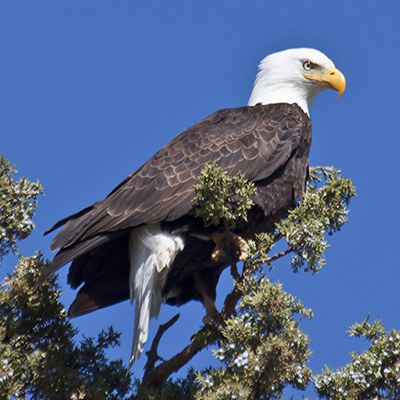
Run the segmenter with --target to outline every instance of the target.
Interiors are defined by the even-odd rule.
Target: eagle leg
[[[221,320],[221,316],[215,304],[215,294],[210,293],[210,288],[208,283],[207,278],[200,273],[196,273],[194,277],[195,286],[200,296],[202,304],[203,304],[206,310],[206,314],[203,318],[203,324],[218,324]]]
[[[223,261],[225,260],[229,262],[233,260],[245,261],[248,257],[249,246],[245,240],[241,237],[231,232],[226,224],[223,232],[215,232],[211,235],[211,239],[213,240],[216,245],[211,255],[211,259],[216,262]]]
[[[204,316],[202,320],[205,325],[213,325],[211,324],[219,325],[222,320],[221,314],[219,312],[215,306],[215,304],[214,303],[214,307],[209,307],[212,309],[209,311],[207,311],[205,316]]]

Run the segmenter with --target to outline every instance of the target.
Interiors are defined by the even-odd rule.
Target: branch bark
[[[170,359],[165,361],[161,359],[157,352],[158,346],[163,335],[179,318],[178,314],[165,324],[160,326],[153,341],[150,351],[146,353],[148,360],[145,367],[145,373],[143,379],[143,385],[149,387],[159,387],[164,384],[170,375],[178,370],[185,365],[197,354],[202,350],[215,342],[221,336],[217,325],[205,325],[196,333],[192,337],[192,342],[181,351]],[[235,313],[235,308],[243,293],[237,284],[225,298],[221,314],[221,325]],[[231,264],[231,274],[236,283],[243,283],[247,281],[250,274],[247,262],[244,262],[243,271],[241,275],[238,272],[236,263]],[[263,258],[255,261],[256,263],[261,264],[274,261],[294,251],[294,248],[290,247],[289,248],[270,257]],[[154,365],[160,360],[163,362],[157,366]]]
[[[146,380],[147,377],[154,369],[156,362],[160,360],[164,361],[158,354],[158,347],[162,337],[166,331],[176,323],[180,316],[180,314],[178,313],[166,323],[160,325],[155,336],[150,349],[146,354],[148,359],[145,365],[145,370],[143,379]]]
[[[287,249],[273,255],[274,256],[269,257],[261,258],[255,261],[259,265],[263,264],[267,264],[278,259],[283,257],[292,252],[295,251],[296,248],[291,246],[287,248]]]
[[[217,329],[207,325],[198,331],[192,338],[192,343],[187,346],[180,352],[167,361],[165,361],[153,369],[146,371],[145,375],[143,379],[143,384],[148,387],[160,387],[167,379],[171,374],[177,371],[191,360],[197,353],[217,340],[219,336],[219,333]]]

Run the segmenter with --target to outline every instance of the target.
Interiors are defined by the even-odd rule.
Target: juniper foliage
[[[210,163],[205,166],[200,174],[199,181],[194,187],[196,194],[194,200],[195,205],[194,215],[203,219],[205,226],[213,225],[218,225],[222,222],[227,222],[230,227],[234,227],[235,222],[240,219],[247,221],[247,212],[254,204],[253,198],[256,193],[256,189],[254,184],[246,180],[243,174],[239,173],[238,175],[231,177],[219,166],[215,163]]]
[[[3,257],[11,252],[15,254],[17,251],[17,242],[28,237],[31,233],[35,226],[32,220],[33,213],[37,206],[38,202],[38,197],[43,191],[42,185],[37,181],[31,182],[25,177],[15,180],[16,168],[10,164],[10,162],[0,155],[0,262]]]
[[[285,292],[280,284],[274,284],[264,277],[260,279],[253,275],[241,288],[243,296],[237,310],[237,315],[227,320],[221,330],[221,336],[217,350],[214,350],[214,356],[221,362],[222,366],[217,368],[208,368],[197,376],[202,388],[196,394],[195,398],[199,400],[212,399],[245,399],[278,398],[282,395],[285,386],[289,385],[295,388],[304,389],[311,378],[311,371],[306,365],[310,356],[309,339],[305,333],[299,328],[297,317],[311,317],[312,313],[293,297]]]
[[[354,324],[349,331],[349,335],[354,337],[363,338],[369,342],[369,347],[361,353],[354,352],[350,354],[351,362],[335,371],[326,367],[322,373],[314,377],[315,388],[320,398],[340,400],[376,399],[387,400],[396,400],[400,398],[400,331],[396,330],[386,331],[380,321],[369,322],[368,316],[363,322]]]
[[[37,290],[32,290],[39,275],[47,263],[40,254],[29,257],[19,257],[18,264],[11,275],[6,276],[0,284],[0,399],[38,399],[42,400],[89,399],[128,399],[131,392],[130,374],[121,360],[109,360],[106,354],[107,350],[119,345],[120,335],[111,328],[101,331],[96,338],[87,338],[77,341],[77,331],[72,325],[60,300],[60,290],[55,277],[51,278]],[[32,219],[42,187],[39,182],[31,182],[25,178],[14,181],[15,169],[4,158],[0,158],[0,208],[0,259],[8,254],[17,252],[17,242],[29,236],[34,226]]]
[[[169,376],[160,387],[148,387],[138,378],[132,384],[130,375],[121,360],[110,361],[106,354],[107,350],[119,344],[120,335],[110,327],[94,338],[77,339],[77,330],[72,326],[60,301],[60,290],[55,276],[34,292],[32,286],[46,263],[40,253],[30,257],[21,257],[13,273],[5,278],[0,287],[0,399],[150,399],[171,400],[236,399],[249,400],[282,398],[288,386],[300,390],[314,386],[316,399],[400,399],[400,332],[395,330],[387,332],[379,321],[372,323],[365,321],[350,328],[350,335],[366,339],[370,346],[362,353],[351,353],[351,363],[335,371],[328,368],[314,376],[308,365],[311,352],[309,338],[301,328],[302,320],[313,315],[300,301],[284,291],[282,284],[268,280],[268,271],[276,266],[276,260],[286,259],[296,273],[301,269],[317,273],[324,265],[329,236],[340,230],[347,221],[350,201],[355,194],[353,183],[333,167],[320,167],[312,169],[306,193],[286,219],[279,222],[274,231],[258,234],[250,241],[249,258],[235,274],[233,293],[239,300],[233,314],[226,317],[219,326],[204,327],[192,336],[192,343],[200,338],[203,349],[214,343],[215,366],[196,371],[190,368],[184,377],[173,379]],[[247,212],[254,204],[255,187],[241,176],[231,178],[219,167],[211,165],[204,170],[196,187],[196,215],[202,217],[206,224],[223,224],[232,229],[238,220],[247,218]],[[1,157],[0,162],[0,258],[11,252],[18,252],[17,242],[28,237],[34,227],[32,217],[42,188],[39,182],[30,182],[24,178],[14,181],[15,168]],[[278,241],[281,251],[275,251]]]

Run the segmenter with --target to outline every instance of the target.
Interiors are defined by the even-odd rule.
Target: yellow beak
[[[305,76],[306,78],[320,82],[322,85],[327,86],[339,92],[339,99],[345,91],[346,87],[346,80],[342,72],[336,68],[330,67],[324,73],[320,75],[316,75],[306,74]]]

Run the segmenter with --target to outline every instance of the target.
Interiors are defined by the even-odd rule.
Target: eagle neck
[[[248,103],[249,106],[253,106],[257,104],[262,104],[264,105],[281,103],[296,104],[309,116],[309,109],[313,100],[315,95],[311,97],[304,87],[300,87],[294,83],[289,82],[285,82],[285,84],[281,84],[278,82],[271,84],[269,80],[264,80],[257,77],[255,84]]]
[[[280,103],[297,104],[309,116],[309,111],[314,98],[325,88],[321,85],[317,85],[307,80],[300,74],[295,75],[290,71],[286,71],[285,66],[277,66],[273,64],[268,60],[264,60],[260,65],[259,69],[248,104],[249,106],[253,106],[257,104],[261,104],[266,105]]]

